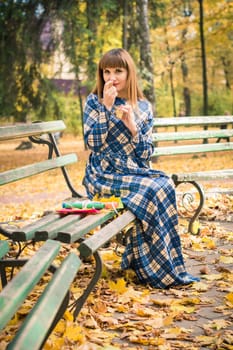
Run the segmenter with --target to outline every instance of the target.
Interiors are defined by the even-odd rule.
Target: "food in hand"
[[[123,111],[119,108],[116,108],[116,117],[120,119],[121,119],[123,115]]]

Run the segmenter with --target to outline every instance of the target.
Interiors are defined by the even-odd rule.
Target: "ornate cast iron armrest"
[[[194,214],[191,218],[189,222],[188,228],[188,232],[195,233],[194,227],[194,223],[199,216],[201,212],[204,205],[205,199],[205,197],[204,192],[202,188],[196,181],[192,180],[185,179],[185,175],[181,178],[175,174],[174,173],[171,177],[176,187],[183,183],[188,183],[195,187],[199,195],[199,203],[196,209],[192,209],[193,212],[194,210]],[[185,209],[189,211],[191,210],[187,208],[187,206],[185,203],[191,204],[190,203],[194,202],[194,198],[192,193],[190,192],[185,192],[182,197],[182,203]]]

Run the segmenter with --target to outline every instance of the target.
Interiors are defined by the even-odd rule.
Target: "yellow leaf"
[[[64,339],[60,337],[55,339],[54,339],[53,343],[52,350],[60,350],[64,344]]]
[[[18,314],[21,315],[25,316],[26,315],[30,312],[31,308],[31,305],[24,305],[26,306],[22,307],[18,310]]]
[[[196,282],[192,285],[192,289],[194,289],[199,292],[204,292],[208,290],[209,288],[209,287],[206,283],[200,282]]]
[[[180,304],[185,305],[191,305],[200,304],[200,299],[198,298],[190,298],[186,297],[188,298],[184,298],[179,301]]]
[[[139,316],[146,317],[150,316],[154,316],[156,313],[155,311],[149,308],[143,307],[145,308],[140,308],[142,307],[138,308],[135,311],[135,313]]]
[[[164,300],[156,299],[151,299],[152,303],[158,306],[163,307],[170,306],[174,301],[174,299],[168,299]]]
[[[57,324],[54,330],[55,332],[63,334],[65,332],[66,326],[65,321],[61,319]]]
[[[92,308],[93,308],[93,310],[97,313],[105,313],[107,312],[107,308],[106,303],[102,302],[104,301],[99,300],[95,300],[95,302]]]
[[[85,334],[84,336],[82,327],[73,325],[69,325],[69,328],[68,326],[64,335],[65,336],[70,340],[78,342],[82,344],[85,340]]]
[[[166,329],[165,332],[165,338],[167,339],[171,337],[174,338],[174,336],[176,337],[180,335],[182,333],[182,329],[179,327],[174,327],[172,328]]]
[[[217,319],[212,321],[207,325],[210,327],[214,329],[218,330],[226,328],[230,325],[230,322],[229,322],[224,319]]]
[[[220,256],[220,262],[224,263],[225,264],[233,264],[233,257]]]
[[[121,259],[115,252],[114,250],[111,250],[107,251],[103,251],[101,252],[101,256],[102,260],[108,262],[109,264],[109,261],[120,261]]]
[[[164,319],[161,317],[153,317],[149,319],[145,319],[143,322],[144,327],[146,325],[150,326],[154,329],[164,328]]]
[[[207,336],[201,335],[196,337],[197,341],[201,343],[201,345],[205,346],[212,345],[216,343],[217,338],[212,336]]]
[[[144,337],[144,339],[141,335],[135,336],[137,335],[131,335],[129,338],[130,342],[135,343],[141,344],[145,346],[148,345],[152,345],[157,346],[164,345],[166,341],[165,339],[157,337],[153,338],[154,337],[147,338],[149,337]]]
[[[43,348],[45,350],[60,350],[64,344],[64,338],[62,337],[57,337],[54,333],[50,335],[50,336],[46,342]]]
[[[212,281],[221,280],[222,278],[222,274],[212,274],[208,275],[203,275],[202,279],[203,278],[205,278],[207,280]]]
[[[203,244],[204,242],[206,246],[208,249],[214,249],[216,248],[216,244],[215,243],[211,238],[207,237],[203,237],[202,240]]]
[[[117,311],[123,313],[130,311],[128,309],[128,307],[127,307],[123,304],[119,304],[116,308]]]
[[[102,346],[100,350],[120,350],[121,348],[116,346],[108,345],[107,345],[103,347]]]
[[[163,324],[165,327],[169,326],[173,323],[175,314],[171,314],[173,315],[170,315],[164,318],[163,323]]]
[[[123,278],[121,278],[116,281],[118,282],[110,281],[108,282],[110,290],[117,292],[118,294],[122,294],[126,292],[127,291],[126,282]]]
[[[194,311],[196,310],[195,307],[189,307],[182,305],[172,305],[171,308],[172,311],[176,311],[190,313],[196,312]]]
[[[9,325],[17,325],[18,321],[19,323],[19,318],[17,312],[14,317],[10,320]]]
[[[197,243],[193,243],[192,245],[192,249],[195,251],[204,251],[204,247],[202,246],[200,245],[202,244]]]
[[[106,265],[107,264],[103,264],[101,276],[103,279],[108,279],[109,277],[109,272]]]
[[[232,292],[228,294],[227,294],[226,298],[232,305],[233,307],[233,293]]]
[[[64,318],[68,321],[73,321],[73,317],[72,313],[67,310],[66,309],[64,316]]]

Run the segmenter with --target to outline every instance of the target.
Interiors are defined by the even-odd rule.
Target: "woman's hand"
[[[103,103],[108,110],[111,110],[113,105],[114,105],[115,99],[117,96],[117,91],[115,86],[113,86],[113,82],[114,81],[110,80],[105,83],[103,93]]]
[[[126,105],[120,105],[117,109],[117,114],[121,114],[120,118],[125,125],[130,131],[133,137],[136,136],[137,132],[138,132],[137,128],[133,111],[132,106],[128,104],[124,104]]]

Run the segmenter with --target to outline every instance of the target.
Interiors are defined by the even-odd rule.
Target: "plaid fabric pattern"
[[[91,151],[87,165],[84,181],[88,196],[92,198],[96,193],[102,196],[120,196],[124,205],[134,213],[138,219],[138,223],[132,233],[122,258],[122,269],[133,269],[141,283],[147,283],[156,288],[164,288],[174,285],[187,284],[199,280],[186,272],[182,255],[181,244],[177,229],[178,221],[174,186],[172,180],[163,172],[151,169],[147,164],[153,151],[153,146],[151,137],[153,124],[153,117],[150,104],[146,101],[138,101],[138,107],[135,116],[139,134],[134,138],[121,120],[116,117],[114,112],[116,106],[125,103],[124,99],[116,98],[115,105],[111,111],[106,110],[104,106],[99,102],[96,95],[90,94],[87,99],[84,111],[84,133],[85,141]]]

